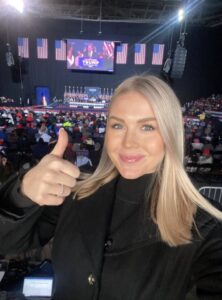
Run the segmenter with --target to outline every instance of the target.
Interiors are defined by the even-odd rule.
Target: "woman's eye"
[[[151,131],[155,129],[153,126],[146,124],[142,126],[142,129],[145,131]]]
[[[121,129],[124,127],[120,124],[116,123],[117,124],[113,124],[112,123],[111,128],[116,129]]]

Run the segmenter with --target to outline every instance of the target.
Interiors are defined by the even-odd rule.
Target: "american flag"
[[[163,61],[164,48],[164,44],[154,44],[153,47],[152,61],[152,65],[162,65]]]
[[[42,59],[47,59],[48,57],[48,39],[44,38],[37,38],[37,58]]]
[[[105,48],[108,55],[110,57],[114,56],[114,46],[115,46],[114,42],[106,41],[104,41],[104,48]]]
[[[66,42],[65,42],[62,40],[55,40],[55,58],[56,60],[65,61],[66,59]]]
[[[135,50],[134,63],[137,64],[145,64],[146,52],[146,44],[135,44]]]
[[[17,40],[18,50],[18,56],[22,57],[23,58],[29,58],[29,42],[28,38],[23,38],[19,37]]]
[[[118,64],[126,64],[127,60],[128,46],[128,44],[127,43],[123,43],[119,45],[117,45],[117,49],[116,62]]]

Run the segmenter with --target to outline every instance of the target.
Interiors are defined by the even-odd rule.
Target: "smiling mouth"
[[[121,162],[122,161],[125,163],[131,163],[129,164],[135,163],[139,161],[144,157],[140,155],[127,156],[125,155],[120,155]]]

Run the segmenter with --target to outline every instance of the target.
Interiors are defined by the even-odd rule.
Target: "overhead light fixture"
[[[18,11],[21,13],[23,13],[24,9],[24,1],[22,0],[8,0],[7,2],[9,3],[7,4],[13,7]]]
[[[181,22],[184,18],[184,13],[185,15],[184,9],[179,9],[178,14],[178,21]]]

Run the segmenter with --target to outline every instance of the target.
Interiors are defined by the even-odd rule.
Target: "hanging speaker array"
[[[186,60],[187,54],[187,49],[186,49],[180,45],[177,45],[176,49],[174,54],[172,67],[170,77],[173,78],[181,78],[183,74],[185,67]]]

